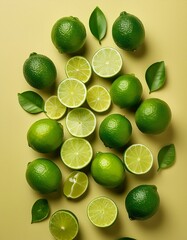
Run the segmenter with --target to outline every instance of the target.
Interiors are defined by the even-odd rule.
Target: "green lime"
[[[83,23],[76,17],[71,16],[69,17],[63,17],[56,21],[52,28],[51,34],[51,38],[54,45],[57,48],[59,52],[64,53],[72,54],[78,51],[82,48],[85,43],[86,39],[86,29]]]
[[[51,59],[50,59],[46,56],[39,54],[35,53],[31,53],[28,59],[24,62],[23,69],[23,73],[25,78],[29,85],[30,85],[35,88],[40,89],[48,88],[52,86],[54,83],[56,79],[57,73],[56,68],[54,64]]]
[[[87,209],[87,214],[89,219],[95,226],[103,228],[111,226],[116,220],[118,215],[118,209],[114,201],[107,197],[101,196],[94,199],[88,204]]]
[[[171,120],[172,113],[170,108],[166,102],[160,99],[156,98],[151,98],[143,101],[137,110],[135,114],[135,119],[137,126],[141,132],[148,134],[159,134],[166,130]]]
[[[145,35],[145,30],[143,25],[139,18],[138,18],[135,16],[124,11],[123,11],[113,24],[112,29],[112,33],[113,39],[117,46],[125,50],[132,51],[136,50],[144,41]]]
[[[122,147],[126,144],[127,144],[130,139],[132,132],[132,126],[130,122],[126,117],[122,115],[117,113],[113,113],[105,117],[103,121],[101,123],[99,129],[99,136],[105,146],[112,148],[118,148]]]
[[[79,230],[79,224],[76,216],[71,211],[65,210],[59,210],[52,214],[51,218],[50,216],[49,224],[49,228],[50,232],[55,239],[58,240],[70,240],[74,239],[77,235]]]
[[[134,76],[135,75],[130,74],[126,74],[117,78],[112,84],[110,90],[111,100],[112,98],[113,103],[122,108],[132,108],[137,106],[141,99],[143,90],[142,85],[139,79]]]
[[[115,188],[119,186],[124,182],[125,176],[125,172],[124,165],[121,159],[116,155],[112,153],[106,152],[108,153],[104,153],[98,152],[95,157],[92,161],[91,166],[91,174],[94,180],[99,184],[104,186],[108,188]]]
[[[27,137],[28,145],[35,150],[42,153],[48,153],[53,152],[58,149],[61,145],[63,141],[63,135],[64,137],[63,129],[62,125],[56,121],[51,119],[45,118],[47,119],[42,119],[38,120],[31,125],[27,133]]]
[[[125,206],[130,219],[133,220],[145,220],[153,216],[158,210],[160,202],[160,198],[155,185],[139,185],[133,189],[128,193],[126,198],[125,201]]]
[[[58,191],[61,185],[62,181],[62,176],[61,172],[59,168],[55,163],[48,159],[44,158],[38,158],[28,163],[26,171],[26,179],[31,188],[41,193],[45,194],[53,192]]]

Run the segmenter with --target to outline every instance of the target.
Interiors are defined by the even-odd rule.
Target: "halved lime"
[[[117,217],[118,213],[118,209],[115,203],[110,198],[103,196],[99,196],[101,197],[97,197],[91,201],[88,205],[87,210],[87,214],[89,219],[95,226],[100,227],[108,227],[112,225],[115,221]]]
[[[99,76],[105,78],[109,78],[114,76],[118,74],[120,71],[122,67],[122,59],[120,54],[116,49],[109,47],[105,47],[100,49],[94,54],[94,55],[92,59],[92,67],[94,72]]]
[[[50,96],[45,102],[44,106],[44,110],[47,116],[51,119],[57,120],[63,117],[65,113],[67,108],[60,102],[57,96],[53,95],[54,96]]]
[[[64,183],[63,187],[63,191],[64,195],[68,198],[75,199],[83,195],[87,189],[88,187],[88,179],[87,175],[83,172],[77,171],[73,171],[67,178]]]
[[[77,235],[79,230],[79,226],[78,221],[76,217],[71,211],[65,210],[58,210],[50,217],[49,224],[49,229],[53,237],[57,240],[70,240],[74,239]]]
[[[85,102],[86,98],[87,91],[86,87],[83,82],[73,78],[69,78],[62,80],[58,87],[57,91],[57,95],[61,103],[67,107],[71,108],[75,108],[80,106]]]
[[[153,156],[151,152],[145,145],[141,144],[134,144],[127,148],[127,149],[124,154],[124,162],[127,169],[128,170],[132,173],[137,174],[143,174],[148,172],[151,168],[153,164]]]
[[[71,58],[70,58],[66,64],[65,69],[67,77],[71,78],[75,78],[83,82],[84,83],[88,82],[90,78],[92,73],[92,69],[90,64],[88,60],[85,58],[81,56],[75,56]]]
[[[96,127],[96,118],[93,112],[90,110],[86,108],[80,107],[81,108],[76,108],[70,111],[67,115],[66,120],[66,124],[67,128],[71,135],[75,136],[76,137],[86,137],[92,134],[94,131]]]
[[[88,89],[87,93],[87,97],[86,99],[88,104],[91,109],[97,112],[103,112],[109,109],[109,108],[111,104],[111,98],[109,93],[107,89],[104,87],[100,85],[94,85]]]

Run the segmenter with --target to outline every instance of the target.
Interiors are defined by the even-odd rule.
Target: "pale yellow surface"
[[[186,75],[187,65],[187,37],[186,18],[187,0],[122,0],[104,0],[100,1],[88,0],[71,1],[55,0],[0,0],[0,28],[1,34],[0,69],[1,92],[0,96],[1,112],[0,125],[1,131],[1,162],[0,185],[1,194],[0,201],[0,240],[53,240],[48,229],[48,219],[40,223],[31,224],[31,207],[38,198],[45,197],[33,191],[28,185],[25,178],[26,163],[44,155],[35,152],[27,146],[26,133],[31,123],[38,119],[47,117],[42,113],[34,116],[23,111],[18,102],[17,93],[29,90],[35,90],[28,85],[24,79],[21,66],[32,51],[46,55],[52,59],[57,67],[58,74],[57,83],[65,78],[65,72],[64,65],[68,57],[60,54],[52,44],[50,36],[51,29],[56,20],[64,16],[76,16],[85,24],[87,31],[86,48],[84,54],[90,61],[96,50],[103,46],[116,47],[122,55],[124,62],[123,73],[135,73],[144,86],[144,98],[151,97],[158,97],[166,101],[170,105],[173,115],[171,124],[165,133],[157,136],[148,136],[140,133],[134,123],[134,114],[116,107],[111,108],[111,112],[122,112],[131,120],[133,127],[132,143],[141,143],[147,145],[152,151],[154,155],[154,168],[149,175],[141,177],[127,174],[126,182],[124,191],[120,193],[113,190],[108,190],[96,184],[90,176],[90,186],[86,195],[80,201],[71,201],[62,196],[49,196],[48,198],[52,213],[60,208],[72,210],[77,216],[80,224],[80,233],[76,240],[114,240],[123,236],[133,237],[139,240],[180,240],[187,239],[186,219],[187,211],[187,192],[186,188],[187,178],[187,129],[186,98],[187,80]],[[144,24],[146,32],[146,40],[143,50],[134,54],[120,50],[113,42],[111,32],[112,24],[119,14],[124,10],[139,17]],[[149,220],[141,222],[129,220],[124,205],[125,197],[128,191],[137,185],[144,184],[155,184],[158,188],[161,200],[159,212]],[[89,221],[86,214],[86,206],[93,198],[102,195],[111,197],[116,203],[119,209],[119,215],[115,224],[107,229],[100,229],[93,226]],[[167,83],[164,88],[150,95],[144,77],[146,69],[153,63],[162,60],[166,63]],[[106,15],[108,26],[107,34],[100,47],[98,42],[92,35],[89,29],[88,22],[90,14],[96,6],[100,7]],[[175,143],[177,155],[175,165],[170,168],[157,173],[157,153],[162,146],[171,143]],[[109,151],[98,138],[98,128],[93,143],[94,151]],[[57,156],[55,161],[61,169],[63,174],[63,180],[71,171],[64,166]],[[110,83],[93,75],[90,84],[99,83],[109,88]],[[45,100],[50,94],[38,90]],[[99,123],[104,115],[96,114]],[[68,134],[63,120],[65,132],[65,139]],[[51,155],[46,157],[54,159]]]

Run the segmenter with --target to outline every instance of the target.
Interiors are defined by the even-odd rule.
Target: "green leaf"
[[[95,36],[96,40],[97,38],[99,42],[101,45],[101,40],[105,37],[107,29],[107,23],[106,18],[104,14],[99,7],[96,7],[92,13],[91,14],[89,20],[89,25],[91,33]]]
[[[161,148],[158,154],[158,163],[159,167],[158,170],[168,168],[173,165],[175,161],[176,153],[174,144],[171,144],[167,145]]]
[[[136,240],[136,239],[128,237],[123,237],[121,238],[117,239],[119,240]]]
[[[32,219],[31,223],[34,223],[39,222],[45,219],[49,216],[50,211],[47,199],[38,199],[34,204],[32,207],[31,214],[32,212]]]
[[[19,103],[24,110],[29,113],[34,114],[39,113],[44,111],[44,101],[42,97],[37,93],[32,91],[26,91],[22,93],[18,93],[18,99]]]
[[[165,65],[164,61],[160,61],[162,62],[157,62],[152,64],[146,71],[145,76],[146,81],[150,91],[150,93],[159,90],[164,85],[166,80],[165,71]]]

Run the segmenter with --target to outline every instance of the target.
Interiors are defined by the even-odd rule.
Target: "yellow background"
[[[58,74],[57,83],[65,78],[64,65],[68,57],[58,53],[51,41],[50,35],[51,29],[56,20],[64,16],[76,16],[85,24],[87,31],[87,39],[84,55],[90,60],[96,50],[103,46],[116,47],[120,52],[124,61],[123,73],[134,73],[141,81],[144,87],[144,98],[151,97],[158,97],[164,100],[170,105],[173,114],[172,121],[167,131],[160,135],[154,136],[148,136],[140,133],[134,123],[134,114],[116,107],[112,107],[111,112],[121,112],[129,118],[133,126],[132,143],[139,143],[146,144],[153,152],[155,161],[153,169],[148,175],[139,177],[127,174],[126,182],[124,191],[120,193],[113,190],[108,190],[98,185],[90,178],[90,187],[85,197],[77,201],[69,201],[63,196],[52,195],[48,197],[49,202],[52,212],[62,208],[71,210],[77,215],[80,225],[78,240],[114,240],[123,236],[133,237],[139,240],[166,240],[187,239],[186,223],[187,207],[187,192],[186,188],[187,176],[187,143],[186,139],[187,133],[186,95],[187,81],[186,76],[187,64],[187,37],[186,18],[187,0],[117,0],[89,1],[78,0],[71,1],[55,0],[0,0],[0,28],[1,34],[0,49],[0,56],[1,60],[0,71],[1,92],[0,96],[1,112],[0,122],[1,132],[0,208],[0,239],[5,240],[44,240],[53,240],[48,229],[48,219],[40,223],[31,224],[31,207],[38,198],[45,197],[33,191],[26,182],[25,177],[26,164],[30,161],[43,155],[35,152],[27,146],[26,133],[30,125],[38,119],[45,117],[44,113],[33,115],[27,113],[19,106],[17,94],[27,90],[32,90],[41,94],[45,100],[50,94],[46,92],[33,89],[28,85],[24,79],[22,71],[22,65],[31,52],[41,53],[51,58],[57,67]],[[128,191],[137,185],[144,184],[155,184],[158,188],[161,200],[159,212],[149,220],[141,222],[129,220],[124,205],[124,200]],[[135,54],[120,50],[113,42],[111,32],[112,24],[119,15],[124,10],[137,16],[141,19],[145,27],[146,33],[145,45]],[[115,224],[107,229],[99,229],[93,226],[89,221],[86,214],[86,206],[93,198],[102,195],[110,197],[116,202],[119,209],[119,215]],[[165,61],[167,78],[167,84],[159,91],[149,94],[144,75],[147,68],[153,63],[159,61]],[[100,7],[105,14],[108,24],[107,34],[100,47],[97,40],[92,36],[88,26],[89,16],[96,6]],[[176,147],[176,163],[170,168],[157,173],[157,155],[160,148],[168,143],[174,143]],[[93,142],[94,151],[111,151],[106,149],[98,138],[97,130]],[[63,171],[63,181],[71,171],[63,165],[60,159],[56,157],[55,161]],[[93,75],[90,84],[99,83],[109,87],[109,82]],[[105,115],[97,115],[98,124]],[[64,126],[66,139],[68,134]]]

